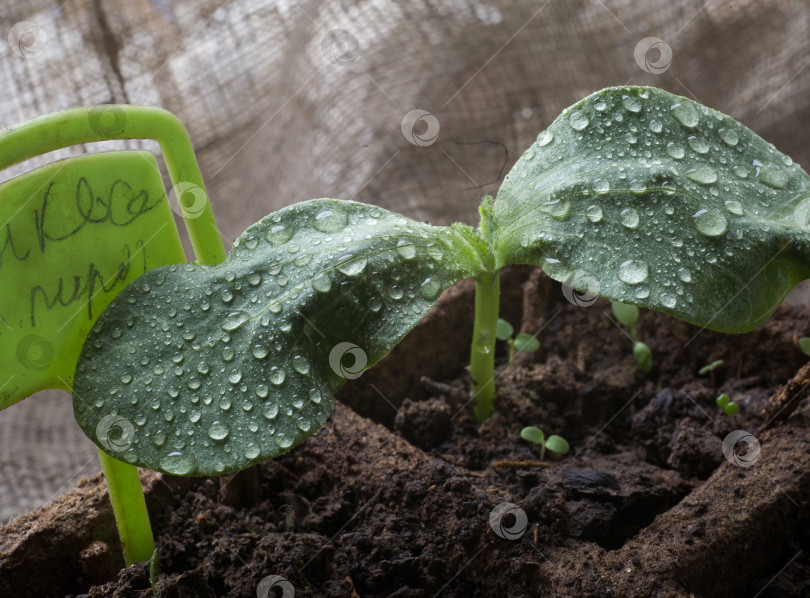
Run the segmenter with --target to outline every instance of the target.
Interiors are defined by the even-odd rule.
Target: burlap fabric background
[[[810,165],[810,5],[804,0],[646,0],[511,0],[373,0],[353,2],[334,0],[5,0],[0,9],[0,126],[6,126],[52,111],[81,105],[112,102],[158,105],[175,112],[189,128],[227,245],[249,224],[283,205],[316,197],[335,197],[372,203],[441,225],[457,220],[475,223],[480,196],[495,190],[516,158],[564,107],[605,85],[650,84],[693,98],[736,117],[806,167]],[[59,393],[43,393],[0,413],[0,519],[38,506],[98,466],[93,446],[74,425],[69,397]],[[29,164],[3,173],[3,179],[33,166]],[[54,157],[97,149],[77,147]],[[416,120],[412,109],[430,113]]]

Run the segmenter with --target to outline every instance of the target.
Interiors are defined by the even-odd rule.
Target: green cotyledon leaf
[[[791,287],[810,275],[810,193],[807,174],[789,158],[734,119],[685,98],[655,88],[627,87],[603,89],[565,110],[519,159],[500,188],[493,209],[498,232],[497,264],[525,263],[538,265],[552,277],[580,291],[665,312],[699,325],[728,333],[751,330],[771,315]]]
[[[169,266],[149,271],[121,292],[102,314],[83,345],[73,389],[75,417],[87,435],[111,455],[129,463],[177,475],[209,475],[235,471],[283,453],[312,435],[324,424],[334,406],[333,392],[383,357],[434,305],[442,291],[456,281],[480,274],[484,252],[477,234],[467,226],[436,227],[416,222],[372,205],[320,198],[293,205],[272,214],[246,230],[235,243],[225,262],[216,266]]]

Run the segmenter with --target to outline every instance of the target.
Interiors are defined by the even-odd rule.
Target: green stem
[[[476,277],[475,316],[470,363],[470,370],[473,381],[472,386],[472,392],[476,402],[474,408],[476,419],[480,424],[494,411],[493,402],[495,395],[494,372],[494,351],[499,305],[500,276],[498,271]]]
[[[137,562],[149,562],[155,549],[152,531],[146,507],[145,500],[137,468],[117,460],[99,449],[99,456],[108,486],[108,490],[120,536],[125,560],[127,566]]]

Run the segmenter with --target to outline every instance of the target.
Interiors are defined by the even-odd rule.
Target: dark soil
[[[794,339],[810,333],[810,313],[805,307],[785,306],[768,322],[750,334],[730,336],[709,332],[653,312],[643,312],[637,331],[654,353],[654,370],[646,374],[637,369],[626,333],[613,321],[609,304],[600,300],[588,308],[568,304],[557,285],[534,269],[516,269],[505,274],[503,312],[525,332],[538,333],[543,348],[536,354],[519,354],[512,368],[498,361],[496,413],[480,427],[474,424],[463,364],[468,351],[472,306],[471,284],[460,284],[444,296],[431,316],[376,368],[347,386],[329,423],[314,437],[285,456],[231,478],[185,480],[149,474],[146,479],[163,572],[155,579],[160,598],[285,596],[429,597],[616,596],[773,598],[810,596],[810,370]],[[0,582],[3,596],[145,597],[151,594],[147,565],[122,569],[102,480],[95,478],[47,508],[12,522],[0,534]],[[732,464],[723,454],[722,440],[735,429],[754,433],[762,449],[750,468]],[[528,424],[568,439],[571,453],[541,461],[539,449],[520,439],[519,431]],[[713,400],[724,391],[741,407],[733,419],[723,414]],[[697,376],[699,368],[719,358],[726,362],[711,375]],[[268,590],[268,576],[280,576],[292,585]],[[747,466],[742,449],[736,459]],[[57,521],[63,530],[49,533]]]

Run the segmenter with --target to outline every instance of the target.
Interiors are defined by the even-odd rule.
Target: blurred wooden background
[[[495,192],[512,163],[563,108],[606,85],[651,84],[690,97],[739,119],[806,167],[810,164],[810,7],[806,0],[647,0],[481,0],[128,0],[6,0],[0,8],[0,128],[52,111],[88,104],[127,103],[163,106],[177,114],[189,129],[227,246],[250,223],[285,205],[315,197],[335,197],[372,203],[441,225],[458,220],[475,224],[480,197]],[[46,393],[0,413],[0,519],[40,504],[80,474],[97,469],[92,446],[73,432],[71,403],[58,393]],[[414,128],[417,142],[431,123],[440,127],[434,143],[413,144],[403,133],[403,117],[415,108],[429,113]],[[4,172],[2,180],[29,168],[30,164]],[[45,159],[89,151],[81,146]],[[112,147],[153,145],[130,142],[103,144]]]

